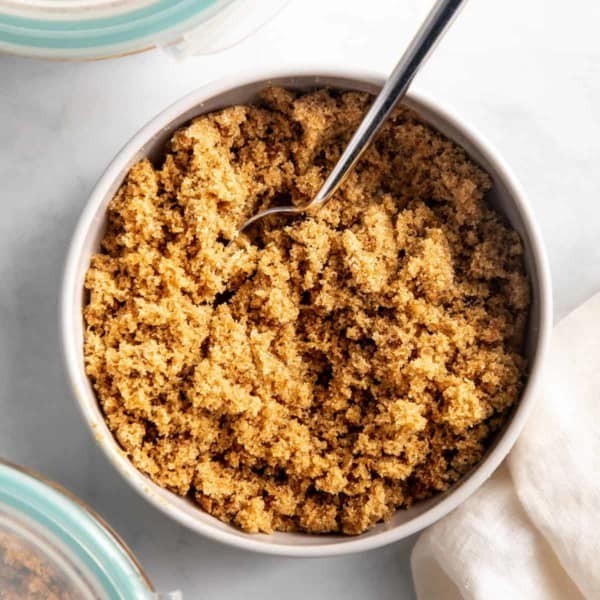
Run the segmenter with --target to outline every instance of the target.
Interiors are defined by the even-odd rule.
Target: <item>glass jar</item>
[[[38,475],[7,463],[0,461],[0,589],[7,600],[33,600],[50,598],[59,600],[157,600],[159,596],[133,555],[116,533],[92,510],[56,484],[44,480]],[[159,598],[179,598],[178,593],[170,593]]]
[[[179,56],[212,53],[232,45],[250,34],[282,8],[287,0],[0,0],[0,51],[24,56],[58,59],[92,59],[112,57],[141,51],[156,46],[163,46]]]

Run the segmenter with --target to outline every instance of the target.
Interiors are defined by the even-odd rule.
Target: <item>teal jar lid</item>
[[[44,597],[44,585],[53,592],[59,587],[60,599],[147,600],[158,598],[152,586],[135,559],[125,545],[111,529],[91,510],[58,486],[44,481],[38,476],[0,461],[0,589],[14,593],[13,597],[20,597],[21,587],[41,588],[40,595],[32,595],[33,598]]]
[[[179,53],[212,52],[235,43],[250,33],[285,3],[281,0],[0,0],[0,52],[59,59],[82,59],[103,58],[136,52],[158,45],[174,46]]]

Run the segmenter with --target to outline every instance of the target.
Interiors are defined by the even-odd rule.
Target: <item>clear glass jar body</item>
[[[49,598],[58,600],[150,600],[158,598],[153,586],[125,544],[98,515],[63,489],[33,473],[0,461],[0,589],[7,600],[35,600]]]

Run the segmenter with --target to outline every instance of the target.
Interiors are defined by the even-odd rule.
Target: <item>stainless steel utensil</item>
[[[317,209],[324,205],[339,188],[365,151],[392,111],[404,95],[414,77],[448,27],[459,10],[466,0],[437,0],[434,6],[391,74],[367,113],[338,161],[315,197],[307,204],[295,206],[276,206],[263,211],[250,218],[238,229],[236,236],[254,222],[271,214],[295,214]]]

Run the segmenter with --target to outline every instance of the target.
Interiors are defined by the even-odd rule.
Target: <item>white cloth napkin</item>
[[[419,600],[521,600],[555,600],[600,599],[600,293],[558,323],[554,331],[544,375],[542,393],[522,434],[505,463],[483,487],[463,505],[422,534],[413,551],[412,568],[416,592]]]

